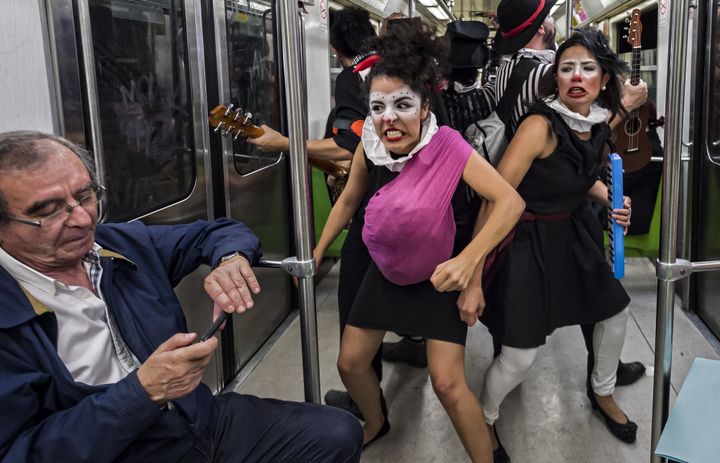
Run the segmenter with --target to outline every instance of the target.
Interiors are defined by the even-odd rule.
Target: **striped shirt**
[[[440,95],[442,102],[446,109],[449,120],[449,125],[464,135],[465,131],[472,123],[486,118],[495,109],[495,101],[493,95],[492,89],[482,87],[464,88],[453,83],[446,89],[442,91]]]
[[[542,77],[552,68],[552,64],[541,63],[529,72],[529,74],[522,86],[520,94],[514,103],[510,122],[509,126],[512,134],[516,131],[518,122],[527,112],[530,106],[536,101]],[[509,80],[517,63],[522,59],[528,59],[526,54],[517,54],[510,57],[506,57],[502,62],[495,81],[495,91],[496,101],[500,101],[508,85]]]

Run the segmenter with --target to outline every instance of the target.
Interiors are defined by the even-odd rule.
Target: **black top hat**
[[[485,23],[478,21],[465,21],[459,20],[448,23],[446,29],[446,36],[451,39],[460,38],[485,42],[489,34],[489,28]]]
[[[485,43],[489,33],[489,29],[487,25],[478,21],[455,21],[447,24],[446,35],[451,41],[450,64],[452,69],[473,68],[483,68],[487,64],[489,57],[489,52]]]
[[[539,29],[548,15],[555,1],[551,0],[501,0],[497,10],[497,19],[500,26],[495,36],[494,49],[501,54],[512,54],[528,43]]]

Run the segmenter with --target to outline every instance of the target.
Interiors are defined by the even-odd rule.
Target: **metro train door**
[[[264,123],[280,131],[285,123],[281,100],[277,29],[272,0],[213,0],[213,16],[215,20],[216,56],[220,104],[233,104],[236,109],[252,113],[254,122],[258,125]],[[261,239],[264,259],[281,260],[291,255],[290,194],[288,186],[288,158],[282,153],[262,153],[242,138],[222,137],[222,165],[225,183],[224,196],[226,216],[245,222]],[[263,290],[256,298],[256,306],[263,310],[251,310],[234,318],[233,330],[235,366],[239,369],[259,348],[291,310],[291,282],[286,273],[276,269],[259,269],[255,271]]]
[[[696,194],[698,205],[697,211],[696,254],[692,260],[697,261],[720,260],[720,216],[717,205],[720,201],[720,0],[708,1],[708,26],[709,38],[707,44],[704,74],[707,76],[704,96],[701,100],[703,115],[701,119],[704,125],[696,156],[699,166],[699,184]],[[720,272],[703,272],[695,275],[695,306],[698,313],[716,335],[720,337]]]
[[[195,0],[53,0],[47,2],[49,20],[54,41],[63,135],[87,148],[94,154],[99,177],[107,188],[106,221],[116,222],[140,219],[149,224],[184,223],[213,217],[207,125],[202,40],[196,26],[200,8]],[[201,332],[212,320],[212,304],[202,288],[202,281],[210,268],[203,266],[185,279],[175,290],[185,310],[190,330]],[[223,386],[220,351],[208,367],[204,380],[215,391]]]

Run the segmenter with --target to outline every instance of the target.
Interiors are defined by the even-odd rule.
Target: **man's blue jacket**
[[[139,461],[142,452],[134,448],[140,440],[146,449],[153,446],[168,457],[165,461],[173,461],[173,455],[183,455],[195,444],[187,436],[188,429],[200,436],[212,420],[214,397],[204,384],[187,396],[174,402],[178,410],[167,412],[150,400],[134,372],[116,384],[93,386],[75,382],[56,351],[57,325],[55,316],[48,308],[24,291],[4,269],[0,266],[0,462],[107,462],[115,460]],[[146,226],[140,223],[97,225],[96,240],[104,249],[100,259],[104,271],[100,289],[126,343],[140,361],[144,362],[159,345],[178,332],[187,332],[186,322],[173,289],[181,279],[203,263],[216,264],[222,256],[240,250],[253,264],[259,256],[259,241],[245,225],[225,219],[174,226]]]

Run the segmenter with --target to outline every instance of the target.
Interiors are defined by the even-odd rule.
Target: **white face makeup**
[[[569,109],[587,117],[592,104],[600,94],[602,86],[606,84],[609,79],[609,75],[604,74],[599,63],[591,52],[582,46],[572,46],[563,51],[560,57],[556,73],[556,80],[559,98]]]
[[[427,108],[423,106],[422,97],[401,80],[397,78],[384,76],[378,76],[373,79],[370,90],[369,99],[370,114],[376,133],[388,150],[393,153],[400,154],[408,154],[420,140],[422,121],[427,115]]]
[[[420,113],[421,107],[421,97],[410,89],[408,85],[403,85],[399,90],[389,93],[378,91],[372,92],[369,97],[369,105],[371,114],[374,120],[378,119],[387,123],[391,123],[399,119],[406,121],[417,118]]]
[[[568,59],[569,60],[564,60],[559,64],[558,75],[567,78],[571,78],[574,76],[579,75],[586,80],[597,76],[601,73],[601,69],[596,60],[590,60]]]

